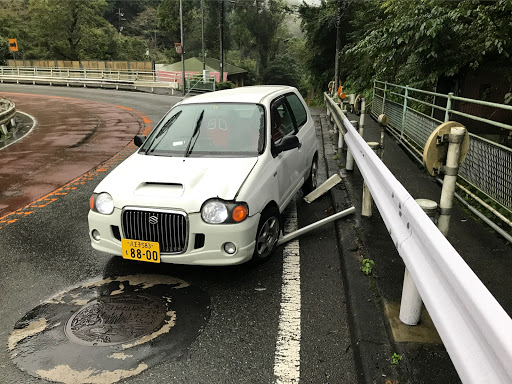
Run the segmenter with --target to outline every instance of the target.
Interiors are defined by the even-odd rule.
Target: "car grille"
[[[160,245],[160,253],[181,253],[186,250],[188,233],[187,220],[185,213],[162,211],[128,210],[124,210],[122,217],[122,227],[125,238],[137,240],[158,242]]]

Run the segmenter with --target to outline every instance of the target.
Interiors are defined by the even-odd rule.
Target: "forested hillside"
[[[202,14],[204,18],[204,44],[207,57],[220,58],[221,3],[224,8],[224,60],[249,70],[248,83],[284,83],[300,87],[302,91],[323,89],[334,76],[337,24],[340,31],[340,69],[345,85],[357,91],[370,88],[374,78],[431,89],[455,87],[470,74],[493,73],[494,78],[501,79],[499,85],[510,87],[512,75],[512,0],[483,1],[479,0],[448,1],[438,0],[398,0],[324,1],[318,3],[277,0],[183,0],[185,58],[201,55]],[[7,38],[17,38],[19,47],[18,57],[28,59],[80,60],[150,60],[159,63],[174,62],[180,59],[173,44],[180,42],[179,13],[179,0],[2,0],[0,12],[0,63],[12,57],[7,45]],[[299,20],[302,30],[301,36],[294,21]]]

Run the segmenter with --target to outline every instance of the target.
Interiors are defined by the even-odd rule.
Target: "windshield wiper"
[[[185,151],[185,155],[183,156],[187,157],[191,153],[194,146],[197,141],[197,139],[199,135],[200,128],[203,118],[204,114],[204,110],[203,109],[197,121],[193,132],[189,142]],[[192,145],[192,140],[194,140],[194,142]]]
[[[178,118],[181,115],[182,111],[179,111],[179,112],[172,116],[170,118],[164,125],[156,135],[144,153],[147,154],[154,144],[157,145],[156,140],[160,137],[162,137]]]

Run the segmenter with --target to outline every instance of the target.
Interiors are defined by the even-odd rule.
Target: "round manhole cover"
[[[162,326],[167,313],[165,304],[161,299],[147,295],[131,294],[124,294],[115,296],[101,297],[92,301],[74,313],[66,324],[65,332],[69,339],[77,343],[92,346],[106,346],[129,342],[154,332]]]
[[[8,341],[8,346],[12,360],[22,370],[36,377],[51,381],[70,384],[95,383],[110,384],[138,374],[161,362],[168,362],[182,356],[204,327],[210,317],[210,300],[205,292],[183,280],[169,276],[142,274],[108,278],[88,282],[62,292],[44,302],[29,312],[15,324]]]

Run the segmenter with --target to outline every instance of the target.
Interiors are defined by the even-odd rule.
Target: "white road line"
[[[283,280],[278,332],[275,355],[274,370],[275,382],[280,384],[283,383],[299,383],[300,375],[300,350],[301,328],[301,303],[300,280],[300,265],[299,240],[292,240],[283,248],[283,271],[282,280]],[[289,233],[298,229],[296,201],[292,201],[287,212],[287,217],[285,221],[285,233]]]

